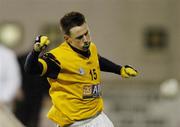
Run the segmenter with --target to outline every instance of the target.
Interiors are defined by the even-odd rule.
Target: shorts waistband
[[[67,127],[75,127],[86,124],[87,123],[88,123],[101,114],[101,112],[100,112],[95,115],[89,118],[83,120],[77,121],[76,121],[72,124]]]
[[[72,124],[68,126],[65,127],[75,127],[88,123],[100,115],[102,112],[98,112],[97,114],[89,118],[77,121],[76,121]],[[57,127],[62,127],[59,125],[57,125]]]

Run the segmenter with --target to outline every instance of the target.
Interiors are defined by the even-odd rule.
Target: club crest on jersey
[[[85,85],[83,88],[83,99],[92,98],[97,98],[101,96],[102,95],[101,88],[100,84],[96,84],[98,85]]]
[[[80,68],[79,71],[80,75],[84,75],[85,73],[84,69],[82,68]]]

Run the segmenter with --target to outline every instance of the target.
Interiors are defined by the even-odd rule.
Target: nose
[[[83,36],[83,41],[86,42],[89,40],[87,38],[84,34]]]

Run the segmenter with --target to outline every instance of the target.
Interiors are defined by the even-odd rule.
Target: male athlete
[[[60,19],[60,24],[62,29],[64,33],[64,42],[57,47],[44,54],[40,57],[40,52],[47,47],[50,42],[47,36],[38,36],[35,41],[33,51],[28,54],[25,65],[25,70],[29,73],[34,74],[38,74],[47,78],[51,86],[49,92],[52,99],[53,106],[51,108],[48,114],[48,118],[55,122],[58,127],[113,127],[113,124],[103,112],[103,100],[101,96],[101,92],[100,71],[110,72],[121,75],[121,77],[126,78],[138,75],[137,71],[128,65],[124,66],[118,65],[106,59],[99,55],[95,45],[91,40],[90,36],[90,32],[86,21],[84,15],[78,12],[70,12]]]

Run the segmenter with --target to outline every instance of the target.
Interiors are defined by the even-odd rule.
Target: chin
[[[83,51],[88,51],[90,46],[90,42],[88,46],[83,48]]]
[[[83,52],[84,50],[84,52],[89,50],[89,48],[87,49],[82,49]]]
[[[83,48],[83,51],[88,51],[89,49],[89,47],[85,48]]]

